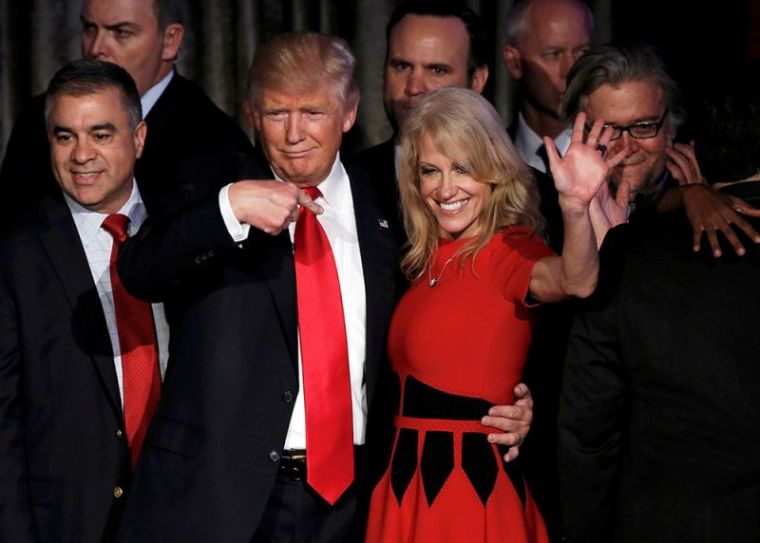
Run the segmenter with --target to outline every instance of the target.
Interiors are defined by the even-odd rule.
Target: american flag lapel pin
[[[382,228],[387,229],[389,228],[389,224],[387,220],[383,219],[378,219],[378,223],[381,229]]]

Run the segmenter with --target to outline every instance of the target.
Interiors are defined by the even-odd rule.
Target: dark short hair
[[[45,108],[45,118],[47,123],[53,100],[58,95],[81,96],[86,96],[108,88],[117,88],[122,96],[132,129],[136,128],[142,118],[142,110],[139,92],[133,79],[125,69],[113,63],[100,60],[79,59],[68,63],[58,70],[51,80],[46,91]]]
[[[392,30],[405,16],[409,15],[459,18],[464,23],[469,36],[469,46],[467,71],[471,78],[476,68],[487,65],[488,51],[488,32],[481,18],[461,0],[409,0],[399,5],[394,11],[386,27],[386,61],[387,63],[388,47]]]
[[[631,81],[651,81],[662,90],[673,126],[680,126],[685,119],[685,111],[683,106],[681,93],[675,81],[670,75],[663,60],[655,48],[649,45],[639,43],[627,45],[614,45],[610,44],[594,46],[584,53],[574,64],[567,76],[567,85],[562,106],[562,113],[566,119],[574,119],[577,114],[585,108],[588,97],[601,86],[608,85],[615,87]]]
[[[153,9],[160,29],[165,29],[168,25],[176,23],[185,25],[187,17],[187,6],[185,0],[153,0]]]

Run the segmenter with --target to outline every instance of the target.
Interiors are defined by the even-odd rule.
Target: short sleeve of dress
[[[528,305],[527,298],[531,275],[533,267],[537,261],[545,257],[554,255],[553,251],[547,247],[542,239],[528,228],[516,226],[505,229],[495,235],[490,261],[491,280],[499,292],[509,301],[517,304]]]

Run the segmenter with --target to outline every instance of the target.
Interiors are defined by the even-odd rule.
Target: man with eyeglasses
[[[755,214],[756,210],[738,198],[721,196],[707,186],[698,165],[693,144],[675,142],[676,131],[685,119],[685,112],[681,104],[681,93],[656,51],[648,45],[625,46],[605,45],[593,47],[578,60],[568,75],[568,83],[562,107],[566,119],[574,118],[580,110],[586,112],[589,124],[599,118],[616,130],[606,152],[612,155],[625,148],[629,156],[612,170],[608,192],[598,199],[597,213],[613,226],[626,221],[634,208],[643,208],[661,212],[684,206],[694,229],[693,240],[694,250],[699,250],[702,234],[706,235],[715,257],[722,255],[717,233],[721,232],[730,242],[738,254],[744,254],[744,247],[733,228],[743,230],[755,243],[760,243],[760,236],[741,215]]]
[[[683,241],[690,236],[690,222],[683,211],[638,219],[609,232],[600,253],[600,273],[598,291],[577,317],[569,343],[560,407],[559,432],[564,534],[566,543],[680,542],[757,542],[760,524],[760,394],[759,335],[756,331],[760,316],[760,246],[745,240],[747,253],[739,257],[730,250],[718,261],[705,249],[694,255]],[[720,168],[710,170],[721,179],[759,178],[760,166],[758,135],[760,108],[756,77],[740,77],[741,91],[712,103],[696,125],[703,167],[719,156]],[[659,110],[650,118],[617,118],[627,129],[618,141],[639,135],[634,144],[654,145],[667,125],[669,114]],[[731,187],[756,205],[760,191],[760,183],[746,179]],[[759,219],[749,217],[757,228]]]
[[[654,50],[644,47],[624,49],[606,45],[591,49],[575,66],[570,73],[564,107],[567,118],[584,110],[589,117],[589,123],[601,117],[607,125],[615,128],[608,151],[613,153],[625,148],[630,154],[611,174],[611,188],[614,192],[625,182],[632,197],[641,194],[650,194],[664,182],[668,171],[675,178],[690,183],[701,182],[693,152],[689,153],[684,144],[672,147],[678,126],[683,122],[685,115],[680,103],[680,92]],[[680,154],[687,160],[667,159],[671,156]]]

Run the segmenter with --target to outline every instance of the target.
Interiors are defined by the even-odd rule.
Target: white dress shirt
[[[174,70],[172,69],[164,78],[155,85],[146,91],[144,95],[141,98],[142,118],[145,119],[150,111],[158,100],[169,84],[174,75]]]
[[[353,435],[355,444],[364,444],[367,414],[366,387],[364,383],[364,368],[366,357],[366,301],[365,286],[350,181],[338,155],[328,176],[317,186],[323,195],[315,200],[325,211],[317,217],[329,240],[335,260],[340,286],[347,339],[352,401]],[[285,444],[285,449],[306,449],[305,407],[303,393],[303,376],[299,333],[298,356],[299,392],[296,399]],[[228,199],[229,184],[220,191],[219,202],[223,218],[232,238],[239,242],[247,238],[250,226],[237,222]],[[294,239],[295,223],[290,223],[289,230],[291,244]]]
[[[527,124],[521,112],[518,113],[517,126],[515,137],[515,148],[522,159],[530,166],[544,173],[547,173],[547,165],[542,157],[536,153],[544,144],[542,138]],[[572,131],[568,128],[553,139],[561,156],[564,156],[568,149],[571,142]]]
[[[71,212],[84,249],[92,276],[104,313],[114,355],[114,364],[123,408],[123,376],[120,346],[113,299],[110,272],[110,259],[114,238],[101,226],[108,214],[91,211],[85,208],[64,193],[65,200]],[[152,304],[158,346],[160,370],[162,379],[166,369],[168,358],[169,330],[162,304]],[[137,185],[133,182],[133,188],[129,199],[118,212],[129,217],[128,235],[134,235],[147,217]]]

